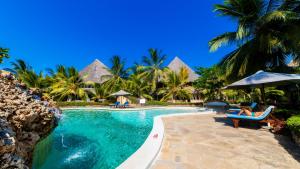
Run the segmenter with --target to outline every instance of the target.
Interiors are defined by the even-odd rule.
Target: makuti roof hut
[[[104,78],[100,78],[103,76],[106,75],[111,75],[111,73],[107,70],[107,66],[97,59],[93,62],[82,70],[81,72],[80,70],[80,76],[82,77],[85,82],[89,82],[102,83],[108,79]],[[199,76],[185,63],[178,57],[176,56],[169,64],[167,67],[171,70],[176,72],[178,73],[181,67],[185,67],[188,69],[189,73],[189,81],[192,82],[196,80]]]
[[[197,78],[198,80],[199,75],[198,75],[186,64],[178,57],[176,56],[170,63],[168,66],[169,69],[177,73],[179,72],[180,68],[185,67],[188,69],[189,73],[189,82],[192,82],[196,80]]]
[[[188,69],[189,75],[189,79],[188,77],[189,82],[194,82],[197,78],[198,80],[199,75],[197,74],[186,64],[178,57],[176,56],[170,63],[168,66],[169,69],[177,73],[180,71],[180,68],[185,67]],[[198,90],[197,92],[191,85],[190,89],[191,89],[193,93],[193,97],[190,100],[190,102],[197,103],[202,102],[201,98],[200,97]]]
[[[100,83],[100,84],[104,82],[109,79],[103,78],[101,76],[110,75],[112,74],[107,70],[107,66],[97,59],[95,59],[91,64],[86,67],[79,73],[82,78],[85,82],[89,82]]]

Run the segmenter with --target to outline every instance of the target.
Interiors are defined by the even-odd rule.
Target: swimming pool
[[[54,131],[46,138],[39,142],[35,149],[33,163],[33,169],[108,169],[115,168],[118,166],[137,150],[144,142],[152,129],[153,123],[153,117],[158,115],[199,112],[200,113],[204,111],[203,109],[189,108],[171,109],[166,109],[132,110],[123,110],[119,111],[103,110],[82,109],[66,110],[63,111],[63,117]]]

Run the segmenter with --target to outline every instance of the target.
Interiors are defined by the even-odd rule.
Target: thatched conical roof
[[[79,73],[80,75],[86,83],[87,82],[102,83],[108,79],[105,78],[101,78],[102,76],[107,75],[111,75],[111,73],[107,70],[107,66],[102,63],[102,62],[97,59],[95,59],[95,61],[91,63],[91,64],[86,67]]]
[[[185,67],[188,69],[189,73],[189,81],[192,82],[196,80],[199,76],[200,75],[198,75],[186,64],[178,57],[176,56],[170,63],[168,66],[169,69],[178,73],[180,69],[180,68]]]

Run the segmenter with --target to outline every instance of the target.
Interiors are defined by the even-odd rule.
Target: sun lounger
[[[233,123],[235,128],[238,128],[239,126],[239,122],[240,120],[244,120],[260,122],[268,122],[267,119],[273,110],[274,108],[274,106],[269,106],[264,112],[263,114],[257,117],[255,117],[244,115],[231,114],[227,114],[227,118],[231,119]]]
[[[123,104],[119,106],[122,108],[128,108],[129,106],[129,102],[127,101]]]
[[[232,109],[228,109],[228,112],[238,112],[242,109],[238,108],[234,108]],[[253,103],[249,106],[251,109],[252,111],[257,105],[257,103],[255,102],[251,102]]]
[[[128,108],[129,107],[129,103],[130,102],[126,101],[123,106],[125,107],[123,108]]]
[[[109,105],[112,107],[118,108],[120,106],[120,102],[114,102],[116,103]]]

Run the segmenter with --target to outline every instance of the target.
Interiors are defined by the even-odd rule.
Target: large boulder
[[[0,168],[2,169],[21,168],[19,169],[30,168],[32,161],[33,150],[38,141],[49,134],[56,125],[56,117],[55,113],[60,112],[56,108],[52,106],[51,102],[41,100],[39,96],[35,91],[28,89],[20,83],[11,75],[0,75]]]

